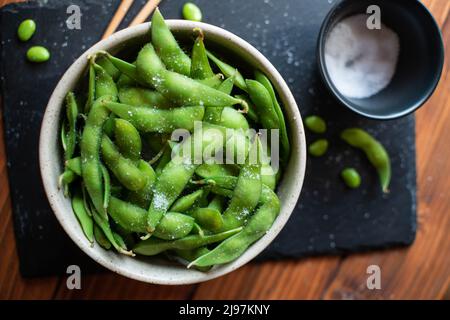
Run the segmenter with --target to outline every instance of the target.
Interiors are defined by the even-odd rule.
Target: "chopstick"
[[[157,7],[161,0],[149,0],[146,4],[132,21],[129,26],[131,27],[132,26],[143,23],[150,15],[156,7]]]
[[[102,37],[103,40],[115,32],[117,28],[125,16],[129,9],[132,5],[134,1],[135,0],[122,0],[121,3],[118,8],[110,23],[106,29]]]

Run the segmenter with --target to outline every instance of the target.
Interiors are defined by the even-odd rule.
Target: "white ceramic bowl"
[[[254,244],[238,259],[228,264],[216,267],[206,273],[191,269],[160,258],[137,257],[133,258],[119,254],[112,250],[106,251],[97,245],[91,246],[87,241],[72,210],[70,201],[57,186],[58,176],[63,172],[62,155],[59,138],[61,113],[63,109],[65,95],[69,90],[73,90],[87,70],[87,56],[99,50],[105,50],[115,53],[129,43],[144,42],[150,26],[148,23],[125,29],[96,44],[88,50],[70,66],[57,85],[48,103],[41,127],[39,151],[41,175],[46,193],[54,213],[64,229],[71,238],[86,254],[105,267],[124,276],[145,282],[172,285],[202,282],[228,273],[242,266],[254,258],[272,242],[288,220],[295,206],[301,190],[304,177],[306,158],[305,136],[301,117],[295,100],[285,81],[271,63],[257,50],[247,42],[226,30],[208,24],[179,20],[168,20],[167,23],[178,38],[193,39],[193,27],[200,27],[204,32],[207,44],[226,50],[255,68],[262,70],[271,80],[281,100],[289,128],[292,154],[277,190],[282,206],[280,214],[267,234]]]

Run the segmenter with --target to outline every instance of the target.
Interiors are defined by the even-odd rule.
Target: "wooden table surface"
[[[418,193],[418,228],[416,240],[409,248],[349,255],[342,257],[322,257],[248,265],[226,276],[199,285],[165,286],[144,284],[112,273],[97,275],[82,275],[82,290],[67,290],[65,277],[53,277],[33,279],[23,279],[19,272],[19,262],[17,257],[7,173],[1,113],[0,120],[0,299],[177,299],[450,299],[450,293],[450,157],[450,66],[448,62],[450,41],[450,0],[425,0],[424,2],[434,15],[442,30],[446,49],[446,60],[440,84],[432,98],[416,114]],[[381,290],[367,290],[366,285],[366,268],[373,263],[381,268]],[[0,0],[0,6],[15,0]]]

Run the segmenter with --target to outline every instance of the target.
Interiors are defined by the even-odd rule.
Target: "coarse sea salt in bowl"
[[[244,265],[255,257],[271,243],[286,223],[295,207],[303,184],[306,160],[306,149],[305,136],[301,117],[295,100],[286,83],[272,64],[257,50],[247,42],[224,29],[203,23],[180,20],[166,20],[178,41],[193,43],[193,29],[197,27],[203,30],[208,48],[219,50],[247,74],[250,70],[259,69],[268,76],[274,86],[283,107],[289,133],[292,151],[288,162],[276,191],[281,203],[281,210],[273,225],[265,235],[246,250],[244,254],[230,263],[215,267],[207,272],[202,272],[162,258],[137,256],[131,257],[120,254],[112,250],[106,251],[98,245],[91,246],[86,239],[72,210],[70,200],[63,195],[63,191],[58,189],[58,178],[63,170],[63,163],[59,137],[61,120],[65,96],[68,91],[76,89],[85,76],[88,63],[88,56],[101,50],[124,56],[138,49],[148,41],[147,36],[150,24],[146,23],[123,30],[96,44],[88,50],[70,66],[57,85],[47,105],[41,128],[39,149],[40,167],[44,188],[54,213],[68,235],[83,251],[100,264],[113,271],[130,278],[145,282],[170,285],[187,284],[206,281],[226,274]]]
[[[324,20],[318,39],[317,55],[319,68],[322,78],[333,95],[345,106],[357,113],[370,118],[384,120],[399,118],[417,110],[433,93],[440,79],[444,61],[444,46],[439,28],[430,12],[419,0],[341,0],[334,6]]]

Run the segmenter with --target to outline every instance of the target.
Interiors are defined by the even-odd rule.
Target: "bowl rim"
[[[97,43],[87,50],[71,64],[57,84],[47,104],[41,126],[39,141],[39,163],[41,176],[45,192],[53,212],[64,230],[78,247],[94,260],[108,269],[129,278],[148,283],[171,285],[198,283],[219,277],[237,269],[251,260],[267,247],[275,238],[287,222],[295,207],[301,191],[305,175],[306,163],[306,140],[301,115],[295,100],[288,86],[278,71],[259,51],[244,40],[236,35],[219,27],[204,23],[181,20],[166,20],[167,25],[174,31],[189,31],[196,27],[201,27],[206,37],[216,38],[230,43],[230,47],[235,46],[231,51],[241,50],[240,55],[245,54],[254,59],[265,72],[273,84],[283,103],[285,110],[292,114],[292,121],[287,121],[290,125],[291,140],[297,141],[297,150],[293,148],[287,170],[292,170],[292,180],[296,183],[291,183],[287,195],[288,201],[282,205],[280,213],[267,234],[249,247],[241,257],[227,264],[216,267],[205,273],[190,269],[192,276],[179,277],[168,274],[149,274],[130,269],[126,263],[117,264],[106,251],[99,253],[91,247],[79,230],[64,218],[68,213],[63,206],[63,201],[68,201],[57,187],[53,177],[56,169],[62,167],[50,146],[55,137],[54,128],[59,126],[59,115],[61,111],[65,94],[79,81],[87,66],[88,56],[99,50],[110,50],[116,48],[122,43],[142,36],[149,30],[150,22],[124,29]]]
[[[337,10],[346,5],[352,5],[352,0],[340,0],[332,7],[324,19],[319,32],[316,51],[318,68],[322,79],[328,89],[337,100],[343,105],[352,111],[369,119],[382,120],[394,120],[411,114],[424,105],[431,97],[435,91],[440,81],[445,61],[445,50],[442,33],[436,20],[429,9],[420,1],[416,0],[416,4],[423,10],[425,15],[430,18],[439,40],[440,49],[436,56],[436,62],[439,64],[438,71],[435,75],[432,84],[424,95],[413,104],[410,105],[402,111],[387,115],[378,115],[369,113],[361,110],[348,103],[344,95],[340,93],[333,83],[328,73],[324,56],[326,37],[326,32]]]

